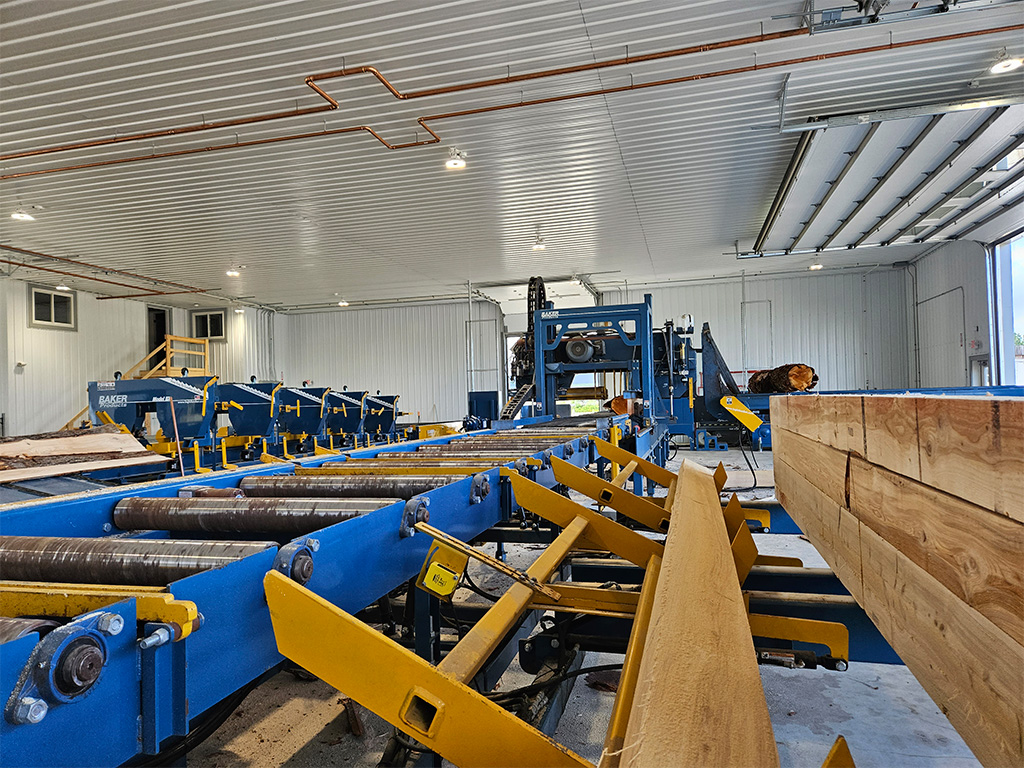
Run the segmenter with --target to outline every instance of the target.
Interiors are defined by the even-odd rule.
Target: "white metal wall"
[[[920,387],[963,386],[970,384],[969,361],[972,357],[987,357],[990,349],[989,338],[988,287],[985,248],[977,242],[958,241],[943,246],[913,264],[911,271],[917,274],[917,306],[911,306],[911,334],[916,323],[916,356],[920,369]]]
[[[448,303],[290,315],[283,324],[287,329],[287,342],[277,341],[277,359],[286,383],[295,384],[310,378],[316,385],[400,394],[399,407],[425,421],[450,421],[462,419],[467,409],[466,301]],[[474,320],[495,319],[498,334],[503,330],[500,309],[489,302],[476,301],[473,310]],[[478,376],[477,386],[483,385],[482,378]]]
[[[115,370],[125,370],[146,355],[146,307],[142,302],[118,300],[99,301],[93,294],[77,292],[77,331],[29,327],[28,287],[25,282],[0,278],[0,336],[4,337],[5,354],[2,358],[5,385],[0,391],[0,410],[6,414],[8,434],[30,434],[57,430],[87,404],[86,388],[89,381],[110,378]]]
[[[907,302],[904,271],[886,267],[868,272],[850,272],[696,282],[665,287],[639,287],[605,293],[604,304],[641,302],[645,293],[651,293],[655,324],[687,313],[693,315],[696,335],[705,321],[710,323],[712,334],[733,371],[754,370],[792,362],[804,362],[813,366],[820,377],[819,390],[899,388],[909,386]]]

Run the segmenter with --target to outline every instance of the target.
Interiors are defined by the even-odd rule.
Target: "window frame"
[[[78,328],[77,308],[78,309],[77,291],[58,291],[53,287],[35,284],[28,284],[28,298],[27,317],[29,327],[50,330],[59,330],[76,332]],[[54,308],[54,297],[67,298],[70,304],[70,323],[57,322],[52,319],[55,315]],[[37,320],[35,312],[36,296],[40,294],[47,295],[50,301],[50,321]]]
[[[227,340],[227,312],[223,309],[203,310],[194,310],[190,312],[189,323],[190,333],[192,338],[201,338],[211,342]],[[221,326],[222,334],[218,336],[199,336],[196,332],[196,319],[200,316],[207,316],[207,329],[209,332],[209,316],[221,315]]]

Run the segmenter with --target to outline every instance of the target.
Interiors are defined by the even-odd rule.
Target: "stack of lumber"
[[[68,430],[44,434],[0,439],[0,484],[42,477],[50,477],[81,472],[145,464],[167,462],[165,458],[146,450],[133,436],[111,424],[86,430]]]
[[[1024,398],[922,396],[909,394],[896,396],[851,396],[805,395],[771,399],[775,481],[778,498],[985,766],[1024,765]]]

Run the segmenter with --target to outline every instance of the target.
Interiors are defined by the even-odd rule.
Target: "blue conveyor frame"
[[[156,753],[220,703],[282,664],[284,658],[278,654],[263,592],[263,579],[283,550],[315,543],[313,576],[305,586],[347,611],[356,613],[416,575],[425,559],[430,539],[422,534],[400,539],[404,502],[396,503],[212,570],[196,574],[169,585],[176,599],[194,601],[203,615],[203,626],[183,640],[140,651],[136,639],[135,600],[125,600],[108,609],[124,616],[127,631],[108,639],[109,660],[98,681],[88,693],[70,703],[54,705],[38,724],[13,725],[0,717],[3,765],[73,766],[120,765],[139,756]],[[190,476],[13,504],[0,509],[0,526],[4,535],[97,537],[117,533],[111,514],[118,501],[128,497],[169,497],[198,480]],[[509,515],[510,494],[501,492],[498,468],[487,471],[493,491],[478,503],[470,503],[471,477],[428,492],[431,524],[461,539],[471,540]],[[35,645],[36,634],[0,646],[0,690],[9,696]],[[244,476],[290,473],[294,464],[282,462],[205,475],[200,482],[213,487],[236,487]],[[413,451],[418,445],[446,443],[449,436],[349,452],[352,458],[369,458],[382,452]],[[564,458],[581,467],[596,459],[592,443]],[[551,468],[530,469],[532,479],[549,487],[556,485]],[[338,456],[317,456],[295,462],[308,468],[339,460]],[[610,421],[592,433],[608,437]],[[169,537],[168,532],[145,532],[142,536]],[[562,458],[562,445],[550,450]]]

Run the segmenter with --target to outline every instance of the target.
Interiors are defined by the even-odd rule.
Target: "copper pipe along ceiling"
[[[404,100],[433,96],[592,70],[710,51],[808,34],[806,27],[776,33],[756,35],[632,57],[628,56],[622,58],[485,80],[476,81],[445,87],[402,93],[375,67],[365,66],[312,75],[305,78],[304,83],[329,103],[315,107],[207,123],[143,133],[56,146],[0,155],[0,161],[127,142],[152,139],[220,128],[231,127],[334,110],[341,105],[315,83],[320,80],[331,79],[359,74],[371,74],[397,99]],[[352,130],[367,130],[380,141],[391,148],[386,142],[369,128],[358,126]]]
[[[207,293],[206,289],[200,289],[195,287],[147,277],[133,273],[115,269],[109,269],[96,265],[6,245],[0,245],[1,249],[35,257],[47,259],[80,267],[98,270],[107,274],[122,275],[139,281],[167,285],[183,289],[175,291],[161,291],[148,289],[142,286],[86,275],[81,273],[62,270],[6,259],[0,259],[1,263],[54,274],[58,274],[84,280],[107,284],[142,292],[126,296],[109,296],[100,298],[125,298],[193,293]]]
[[[1024,30],[1024,23],[999,27],[831,52],[709,72],[543,98],[422,116],[416,121],[432,138],[397,144],[390,143],[369,126],[361,125],[209,146],[2,175],[0,179],[19,178],[154,159],[179,156],[295,140],[357,132],[367,132],[390,150],[440,143],[441,138],[426,122],[559,102],[601,95],[606,95],[802,64],[994,34]],[[362,67],[309,76],[306,83],[334,105],[339,104],[315,84],[314,80],[348,76],[361,73],[374,74],[396,98],[405,99],[454,92],[493,85],[590,70],[610,66],[682,55],[800,34],[807,34],[806,28],[768,36],[756,36],[657,53],[515,76],[402,94],[373,67]],[[19,156],[59,151],[169,134],[165,131],[77,145],[68,145],[23,153]],[[234,125],[268,119],[261,116],[234,121]],[[190,130],[205,130],[206,126],[194,127]],[[293,112],[278,116],[294,116]],[[15,156],[1,156],[1,160]],[[172,129],[181,134],[183,129]]]
[[[142,281],[185,289],[181,292],[192,293],[205,293],[206,289],[199,289],[193,286],[155,278],[151,278],[131,272],[110,268],[62,257],[53,256],[39,252],[0,243],[0,249],[6,250],[34,257],[41,258],[85,268],[98,270],[108,274],[116,274]],[[138,290],[148,290],[139,286],[114,283]],[[70,273],[62,273],[76,276]]]

